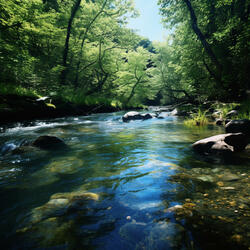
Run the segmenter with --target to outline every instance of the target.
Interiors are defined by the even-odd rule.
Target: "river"
[[[205,158],[194,154],[190,145],[197,140],[224,132],[222,127],[212,125],[205,128],[189,128],[184,126],[182,119],[162,112],[163,119],[154,118],[149,120],[123,123],[121,119],[123,112],[105,114],[95,114],[88,116],[63,118],[46,121],[35,121],[30,124],[18,124],[14,127],[10,127],[0,134],[0,189],[1,199],[0,222],[0,232],[2,249],[115,249],[123,250],[132,249],[226,249],[248,249],[249,239],[249,176],[250,158],[239,157],[230,159]],[[30,149],[18,154],[8,153],[8,149],[17,147],[25,140],[32,141],[41,135],[51,135],[59,137],[69,146],[65,149],[48,151]]]

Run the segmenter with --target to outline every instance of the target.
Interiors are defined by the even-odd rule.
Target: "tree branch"
[[[192,28],[195,33],[201,42],[205,50],[209,56],[211,60],[215,65],[218,70],[219,74],[218,78],[221,78],[222,68],[222,66],[219,62],[216,56],[212,50],[208,42],[207,42],[205,37],[198,26],[197,22],[197,18],[196,16],[193,8],[190,1],[188,0],[184,0],[184,1],[186,4],[190,14]],[[222,84],[221,80],[220,83]]]

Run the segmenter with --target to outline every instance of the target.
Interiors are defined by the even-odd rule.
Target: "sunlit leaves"
[[[164,62],[164,77],[168,87],[172,88],[178,86],[192,92],[197,98],[201,96],[205,97],[222,99],[233,98],[237,99],[245,95],[247,78],[247,68],[249,65],[247,58],[248,52],[249,31],[248,15],[249,1],[241,1],[223,0],[217,1],[213,0],[205,1],[190,1],[194,10],[197,20],[197,24],[204,36],[211,49],[222,66],[221,72],[217,73],[218,68],[209,57],[198,38],[194,33],[188,9],[185,5],[184,1],[166,0],[159,0],[158,2],[161,8],[161,13],[166,26],[174,27],[175,31],[172,38],[173,42],[170,46],[172,49],[173,57],[168,57],[169,62]]]

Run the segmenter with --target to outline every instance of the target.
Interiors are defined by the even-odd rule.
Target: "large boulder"
[[[203,154],[220,154],[238,152],[244,150],[248,143],[248,141],[245,135],[241,133],[229,133],[227,134],[222,134],[203,139],[196,142],[192,145],[193,149],[197,152]]]
[[[229,133],[242,133],[250,137],[250,120],[246,119],[242,119],[244,120],[233,120],[227,123],[226,126],[226,132]]]
[[[133,120],[144,120],[153,118],[153,115],[148,113],[146,114],[142,114],[138,112],[134,111],[131,111],[127,113],[122,117],[123,122],[127,122]]]
[[[46,136],[41,136],[37,138],[34,142],[32,142],[31,146],[36,147],[43,149],[52,149],[59,148],[67,146],[66,145],[63,140],[62,140],[59,138],[58,137],[45,135]]]

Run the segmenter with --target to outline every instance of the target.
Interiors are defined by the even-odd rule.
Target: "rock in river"
[[[224,120],[220,118],[219,118],[215,120],[216,125],[221,126],[223,125]]]
[[[193,149],[199,153],[206,154],[213,154],[230,153],[244,150],[247,144],[248,144],[247,139],[245,135],[241,133],[230,133],[226,134],[222,134],[203,139],[196,142],[192,145]]]
[[[134,111],[131,111],[127,113],[122,117],[123,122],[127,122],[133,120],[144,120],[153,118],[153,115],[148,113],[146,114],[142,114],[138,112]]]
[[[64,141],[58,138],[59,137],[44,135],[46,136],[41,136],[36,139],[32,144],[32,146],[37,147],[43,149],[52,149],[60,147],[64,147],[67,145],[63,142]]]
[[[227,118],[231,118],[238,115],[238,111],[236,110],[232,110],[226,114],[226,116]]]
[[[242,119],[244,120],[233,120],[227,123],[226,126],[226,132],[229,133],[239,133],[239,132],[243,133],[249,137],[250,137],[250,120],[246,119]]]
[[[31,222],[33,223],[37,223],[43,220],[48,218],[62,216],[69,212],[71,210],[75,211],[82,210],[84,209],[88,201],[96,201],[100,198],[98,194],[82,191],[74,191],[76,192],[68,193],[57,193],[51,196],[49,201],[43,205],[34,209],[33,208]]]

